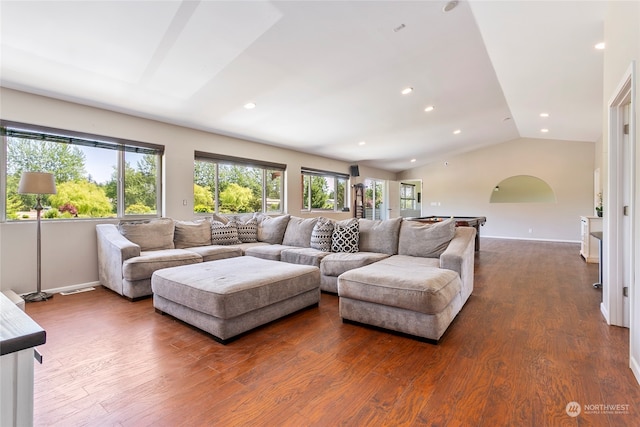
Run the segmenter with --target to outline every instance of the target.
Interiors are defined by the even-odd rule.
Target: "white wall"
[[[301,212],[300,167],[305,166],[349,174],[349,163],[186,128],[29,94],[0,87],[0,112],[2,119],[165,145],[164,215],[177,219],[189,219],[193,217],[193,176],[194,150],[203,151],[287,164],[286,195],[286,210],[292,215],[307,216]],[[99,220],[44,221],[42,225],[42,286],[44,290],[90,283],[98,281],[95,227]],[[21,293],[35,290],[36,274],[36,239],[34,222],[0,222],[0,289],[11,289]],[[360,175],[382,179],[395,179],[395,173],[360,166]],[[330,216],[338,218],[352,217],[352,213],[338,213]],[[183,206],[183,200],[187,200],[187,206]]]
[[[423,215],[487,216],[487,223],[481,230],[481,236],[567,241],[580,241],[580,215],[594,215],[593,196],[593,176],[595,143],[531,139],[518,139],[455,156],[400,173],[398,179],[423,179],[422,204]],[[508,203],[490,204],[489,200],[495,186],[504,179],[515,175],[533,175],[547,182],[555,192],[556,203]]]

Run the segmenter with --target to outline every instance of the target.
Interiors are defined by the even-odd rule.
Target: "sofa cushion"
[[[235,221],[230,221],[225,224],[221,222],[215,220],[211,222],[211,240],[212,244],[217,245],[230,245],[242,243],[238,237],[238,233],[237,226]]]
[[[291,216],[288,222],[282,242],[283,245],[299,247],[310,247],[310,242],[313,229],[318,219],[316,218],[302,218]]]
[[[181,249],[189,247],[193,247],[211,245],[211,222],[207,219],[201,219],[203,220],[185,221],[174,221],[174,242],[175,248]]]
[[[274,244],[282,244],[284,236],[290,216],[286,215],[278,216],[274,217],[261,214],[257,217],[258,221],[258,241]]]
[[[241,248],[237,246],[225,245],[209,245],[207,246],[202,246],[186,248],[185,249],[191,252],[194,252],[202,257],[203,262],[242,256],[243,252]]]
[[[280,255],[280,261],[302,265],[309,265],[319,267],[323,258],[331,253],[327,251],[322,251],[312,248],[290,248],[282,251]]]
[[[432,224],[428,223],[423,223],[416,221],[404,220],[400,228],[398,247],[398,254],[420,257],[428,257],[437,258],[443,253],[455,235],[455,221],[452,217],[444,221]]]
[[[359,250],[365,252],[378,252],[393,255],[398,253],[398,249],[399,229],[403,218],[393,218],[395,219],[379,220],[359,219]]]
[[[252,217],[243,222],[239,219],[235,220],[237,227],[239,240],[244,243],[250,243],[257,242],[258,222],[257,218]]]
[[[338,276],[343,273],[352,269],[361,267],[387,258],[390,255],[372,252],[360,252],[356,253],[332,253],[324,257],[321,262],[320,269],[322,276]]]
[[[269,245],[264,245],[247,248],[244,252],[245,255],[274,261],[280,261],[281,257],[281,253],[283,250],[293,248],[293,246],[275,244]]]
[[[331,252],[332,235],[334,227],[334,223],[329,218],[319,217],[312,231],[311,235],[310,244],[310,248],[325,252]]]
[[[171,249],[167,250],[142,252],[140,256],[129,259],[123,263],[122,270],[124,279],[130,281],[149,279],[155,270],[171,267],[202,262],[202,257],[196,253],[182,249]]]
[[[118,226],[120,233],[130,241],[140,246],[141,251],[148,251],[168,249],[174,249],[174,221],[169,218],[160,218],[158,219],[139,221],[122,221]]]
[[[407,268],[380,263],[377,263],[348,271],[338,277],[338,292],[339,296],[403,309],[428,314],[436,314],[444,310],[461,291],[461,280],[457,273],[452,271],[435,267],[416,267],[407,274]]]
[[[349,220],[335,222],[332,237],[331,252],[339,252],[354,253],[359,251],[359,226],[358,219],[354,218]]]

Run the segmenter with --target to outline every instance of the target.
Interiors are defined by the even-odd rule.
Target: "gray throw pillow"
[[[398,250],[398,254],[412,256],[432,258],[437,258],[445,251],[455,234],[455,221],[452,217],[444,221],[432,224],[428,223],[423,223],[416,221],[404,220],[400,228]]]
[[[141,251],[148,251],[168,249],[174,249],[174,244],[173,240],[174,234],[174,221],[169,218],[160,218],[158,219],[139,221],[124,221],[119,224],[118,229],[122,235],[132,242],[140,246]]]
[[[334,227],[334,223],[329,218],[319,217],[312,231],[310,243],[311,248],[327,252],[331,252],[332,235]]]
[[[211,221],[207,219],[201,219],[203,220],[185,221],[175,221],[174,240],[175,248],[181,249],[185,248],[211,245]]]
[[[243,243],[238,239],[238,232],[237,227],[235,221],[230,221],[225,224],[219,221],[211,221],[211,238],[212,244],[217,245],[230,245]]]
[[[355,253],[359,251],[359,224],[358,219],[354,218],[349,220],[336,222],[334,225],[334,229],[332,235],[332,239],[331,252],[338,252]]]
[[[301,218],[293,216],[289,219],[283,239],[282,244],[289,246],[303,247],[307,248],[310,247],[310,242],[313,229],[318,219],[316,218]]]
[[[395,219],[380,220],[359,219],[359,249],[363,252],[374,252],[394,255],[398,253],[398,247],[399,229],[403,218],[393,218]]]
[[[282,244],[285,231],[290,217],[289,215],[285,215],[273,217],[261,214],[257,217],[258,221],[258,241],[274,244]]]

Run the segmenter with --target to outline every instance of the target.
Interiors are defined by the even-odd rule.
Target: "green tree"
[[[320,176],[306,175],[303,178],[304,188],[303,195],[304,199],[303,202],[306,209],[308,207],[309,195],[309,188],[311,191],[311,209],[325,209],[329,196],[328,185],[326,179]]]
[[[94,184],[84,180],[73,182],[64,182],[57,185],[57,194],[49,196],[49,202],[52,207],[60,210],[65,204],[70,204],[76,208],[79,216],[92,217],[103,217],[115,215],[110,201],[103,189]]]
[[[250,188],[241,187],[241,186],[235,183],[229,183],[224,191],[220,192],[220,212],[227,213],[238,213],[253,212],[254,200],[253,194]]]
[[[214,199],[211,192],[208,188],[201,186],[197,184],[194,184],[194,211],[204,213],[210,213],[214,212],[215,208],[214,203]]]
[[[157,193],[156,186],[156,156],[152,154],[147,154],[137,161],[136,168],[132,167],[129,161],[125,163],[125,213],[152,213],[156,211],[156,197]],[[117,210],[117,191],[118,173],[115,166],[110,179],[103,187],[107,196],[111,201],[115,213]],[[142,212],[142,208],[129,209],[135,205],[142,205],[150,208]]]

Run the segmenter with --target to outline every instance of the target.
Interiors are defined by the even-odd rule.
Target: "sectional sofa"
[[[320,289],[340,296],[340,310],[343,320],[377,326],[437,341],[468,299],[473,289],[475,228],[457,227],[452,219],[436,224],[425,224],[400,218],[385,220],[354,219],[335,221],[320,217],[304,218],[287,215],[241,214],[237,215],[214,215],[210,218],[187,221],[180,221],[164,218],[140,222],[97,225],[99,276],[101,284],[132,300],[152,295],[151,279],[154,272],[162,269],[244,256],[317,267],[320,274]]]

